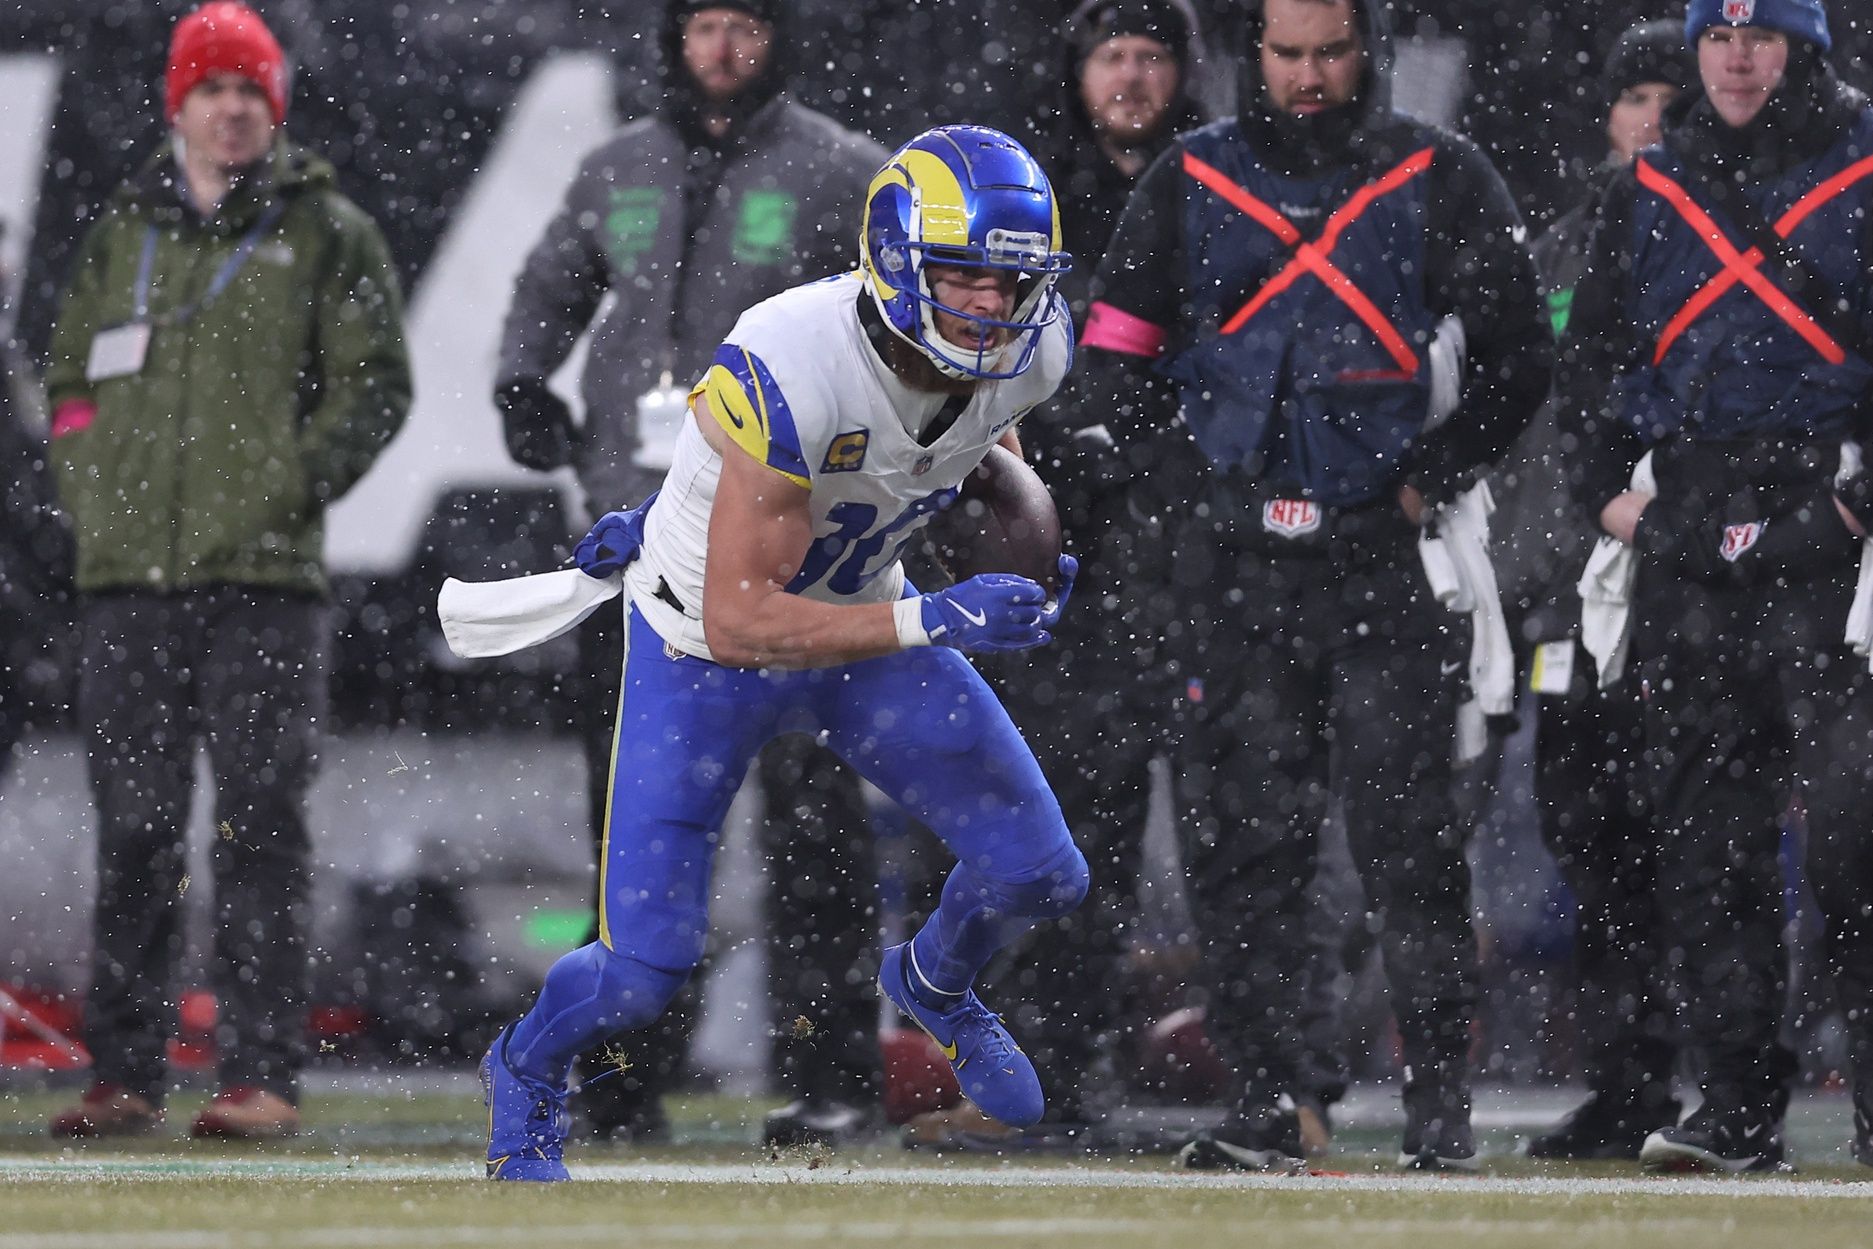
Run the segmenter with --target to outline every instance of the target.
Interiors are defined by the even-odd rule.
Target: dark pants
[[[1126,609],[1100,569],[1090,569],[1049,647],[995,667],[1004,702],[1040,761],[1070,830],[1091,870],[1091,893],[1078,910],[1034,931],[1003,977],[1014,986],[1000,995],[1018,1018],[1016,1033],[1050,1089],[1050,1114],[1078,1118],[1084,1078],[1120,1021],[1124,961],[1138,916],[1138,883],[1151,786],[1150,761],[1164,750],[1171,700],[1167,675],[1148,643],[1155,631],[1140,630],[1137,613]]]
[[[791,1094],[874,1105],[882,1090],[877,986],[880,926],[876,845],[858,776],[837,756],[808,736],[793,735],[774,740],[761,751],[758,765],[764,798],[761,845],[769,886],[765,930],[775,1022],[773,1060],[779,1086]]]
[[[1537,695],[1536,796],[1541,835],[1575,899],[1576,921],[1573,951],[1575,1006],[1582,1075],[1591,1090],[1619,1103],[1662,1105],[1668,1099],[1677,1046],[1666,995],[1660,913],[1656,895],[1659,842],[1645,793],[1643,708],[1636,691],[1624,685],[1606,693],[1584,691],[1581,696]]]
[[[1827,927],[1823,950],[1847,1016],[1862,1111],[1873,1079],[1873,919],[1873,694],[1865,661],[1829,639],[1846,615],[1842,595],[1822,592],[1810,610],[1771,602],[1762,593],[1665,585],[1646,595],[1647,618],[1634,642],[1643,689],[1651,791],[1660,830],[1659,895],[1668,923],[1668,962],[1676,977],[1674,1006],[1682,1040],[1704,1050],[1703,1090],[1719,1106],[1775,1113],[1788,1075],[1787,1055],[1776,1042],[1784,1010],[1784,879],[1779,860],[1780,824],[1791,781],[1799,783],[1809,827],[1809,872]]]
[[[1246,1086],[1263,1091],[1294,1090],[1305,1050],[1300,1021],[1310,930],[1318,921],[1310,890],[1316,874],[1318,832],[1332,794],[1341,799],[1350,853],[1381,929],[1381,946],[1406,1062],[1415,1080],[1460,1093],[1476,992],[1469,874],[1449,795],[1455,705],[1469,626],[1430,597],[1413,550],[1401,536],[1393,550],[1357,559],[1283,558],[1197,539],[1180,542],[1177,572],[1191,613],[1182,642],[1188,684],[1178,751],[1177,798],[1186,841],[1186,867],[1211,986],[1211,1033],[1222,1055]]]
[[[308,977],[306,935],[309,844],[304,801],[315,770],[317,729],[325,719],[330,640],[327,610],[313,599],[253,589],[222,588],[166,595],[128,593],[91,596],[82,602],[83,645],[77,709],[87,735],[88,767],[99,819],[98,884],[92,983],[84,1032],[99,1078],[160,1102],[164,1089],[165,1044],[174,1031],[181,902],[187,884],[184,834],[191,805],[195,747],[205,745],[216,783],[215,834],[211,843],[215,930],[211,982],[220,1008],[216,1036],[221,1086],[259,1085],[294,1101],[303,1056]]]
[[[758,767],[764,798],[761,846],[771,885],[765,926],[775,1013],[772,1059],[778,1079],[791,1093],[860,1102],[876,1096],[880,1083],[877,1037],[877,875],[869,818],[859,780],[835,755],[806,738],[790,737],[773,741],[760,755]],[[602,1051],[581,1062],[588,1117],[609,1128],[643,1117],[685,1066],[698,1006],[699,986],[691,982],[657,1022],[616,1041],[630,1057],[631,1067],[618,1076]],[[621,613],[607,606],[579,629],[580,665],[588,686],[579,703],[595,854],[604,842],[624,641]]]

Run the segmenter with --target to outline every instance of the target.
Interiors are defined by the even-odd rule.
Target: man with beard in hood
[[[1086,404],[1102,405],[1121,440],[1192,448],[1196,474],[1174,523],[1168,574],[1185,617],[1171,632],[1184,683],[1175,783],[1191,889],[1209,974],[1211,1034],[1240,1083],[1240,1097],[1222,1125],[1189,1143],[1179,1157],[1191,1168],[1294,1169],[1302,1153],[1291,1099],[1303,1045],[1297,1027],[1317,833],[1330,793],[1342,799],[1350,847],[1376,916],[1405,1058],[1405,1167],[1474,1169],[1467,1059],[1476,985],[1469,879],[1448,790],[1467,632],[1433,595],[1417,550],[1424,523],[1508,447],[1548,390],[1552,349],[1520,223],[1502,181],[1470,142],[1395,114],[1388,105],[1388,34],[1365,0],[1265,0],[1250,10],[1237,116],[1180,136],[1140,180],[1098,274],[1087,332]],[[1430,428],[1434,354],[1445,359],[1445,418]],[[1468,335],[1467,360],[1432,343],[1446,318]]]
[[[1149,596],[1163,584],[1152,572],[1151,526],[1133,514],[1131,466],[1113,445],[1101,412],[1085,412],[1069,403],[1035,414],[1029,457],[1049,487],[1063,520],[1063,547],[1082,555],[1080,609],[1063,621],[1045,660],[1009,655],[990,666],[1010,712],[1036,751],[1075,838],[1089,860],[1101,864],[1089,906],[1035,933],[1002,979],[1023,989],[1019,1021],[1027,1050],[1056,1084],[1045,1121],[1025,1131],[997,1122],[969,1103],[919,1116],[906,1126],[907,1145],[984,1149],[1084,1147],[1103,1045],[1120,1012],[1121,964],[1137,909],[1136,889],[1150,789],[1150,760],[1161,752],[1169,698]],[[1058,189],[1062,235],[1077,256],[1101,256],[1137,178],[1174,135],[1203,121],[1187,90],[1197,31],[1186,5],[1178,0],[1085,0],[1064,23],[1060,89],[1037,120],[1037,154]],[[1078,326],[1084,324],[1088,281],[1075,269],[1060,280]],[[1050,987],[1044,995],[1024,991],[1039,983]]]
[[[1828,67],[1829,28],[1820,0],[1692,0],[1684,27],[1704,88],[1603,195],[1563,354],[1560,419],[1575,502],[1637,556],[1628,643],[1643,699],[1649,778],[1661,843],[1657,890],[1670,930],[1680,1039],[1703,1050],[1702,1103],[1682,1124],[1649,1135],[1640,1156],[1653,1169],[1773,1170],[1781,1164],[1789,1062],[1776,1040],[1785,1004],[1779,819],[1790,782],[1799,782],[1809,830],[1809,871],[1827,927],[1824,950],[1846,1012],[1855,1078],[1856,1157],[1873,1164],[1873,828],[1866,799],[1873,716],[1867,664],[1845,640],[1870,505],[1866,474],[1856,475],[1873,386],[1873,110]]]
[[[662,30],[663,107],[625,127],[586,158],[558,214],[524,265],[505,325],[495,395],[514,460],[539,471],[573,465],[594,516],[644,500],[663,480],[685,408],[683,398],[743,309],[799,283],[852,268],[853,211],[886,151],[793,100],[784,90],[787,40],[785,0],[672,0]],[[778,1048],[776,1058],[799,1100],[771,1117],[765,1133],[774,1144],[826,1141],[859,1131],[877,1089],[876,1012],[867,960],[875,881],[864,801],[855,775],[810,740],[794,735],[762,751],[763,843],[773,882],[769,927],[777,1002],[786,1013],[816,1020],[816,1045]],[[660,1087],[681,1059],[682,1038],[663,1034],[624,1041],[632,1069],[617,1075],[601,1053],[587,1056],[586,1122],[601,1136],[661,1134]],[[580,701],[594,844],[604,840],[623,643],[621,618],[600,611],[580,631],[581,668],[590,685]],[[582,376],[583,424],[547,384],[589,324],[593,336]],[[658,1027],[686,1033],[681,1011]]]

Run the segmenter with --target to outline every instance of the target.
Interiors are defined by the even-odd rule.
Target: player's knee
[[[1088,864],[1077,846],[1068,839],[1030,878],[1006,886],[1012,910],[1036,919],[1058,918],[1071,912],[1079,906],[1088,892],[1090,877]]]

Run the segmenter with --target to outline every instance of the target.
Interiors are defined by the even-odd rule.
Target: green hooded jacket
[[[323,510],[357,481],[402,425],[412,397],[400,292],[386,246],[373,221],[335,189],[332,166],[282,137],[258,172],[239,181],[209,220],[185,204],[174,151],[168,143],[118,191],[84,243],[55,328],[46,385],[53,406],[52,457],[76,542],[76,584],[81,591],[189,589],[224,583],[323,594]],[[153,229],[148,308],[154,330],[142,369],[126,376],[87,381],[87,361],[97,332],[133,320],[138,274]],[[179,325],[174,313],[202,299],[224,264],[277,201],[273,218],[228,286]]]

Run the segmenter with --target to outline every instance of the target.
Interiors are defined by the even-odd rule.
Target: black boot
[[[830,1147],[854,1143],[872,1134],[876,1127],[874,1116],[866,1109],[851,1103],[827,1097],[804,1096],[766,1115],[763,1122],[763,1142],[771,1146],[817,1145]]]
[[[1458,1063],[1440,1064],[1419,1073],[1407,1066],[1403,1096],[1407,1124],[1397,1165],[1407,1169],[1470,1172],[1480,1169],[1471,1127],[1471,1100],[1466,1073]]]
[[[1197,1135],[1181,1149],[1177,1157],[1180,1166],[1194,1170],[1229,1170],[1298,1173],[1305,1169],[1298,1120],[1291,1099],[1277,1097],[1269,1090],[1252,1086],[1217,1129]]]
[[[1639,1157],[1646,1170],[1658,1172],[1762,1172],[1782,1169],[1785,1157],[1780,1124],[1766,1107],[1748,1108],[1709,1099],[1681,1125],[1660,1129],[1646,1138]]]
[[[1682,1112],[1682,1105],[1666,1091],[1657,1088],[1619,1094],[1595,1091],[1553,1129],[1530,1140],[1527,1150],[1528,1157],[1552,1159],[1637,1159],[1646,1138],[1654,1132],[1676,1124]]]
[[[661,1092],[639,1070],[622,1068],[600,1052],[581,1057],[578,1066],[582,1080],[572,1100],[577,1129],[594,1139],[634,1144],[665,1143],[671,1132],[662,1103]]]

